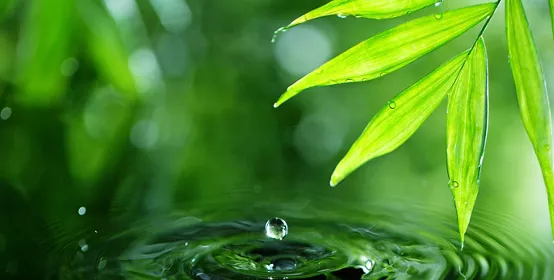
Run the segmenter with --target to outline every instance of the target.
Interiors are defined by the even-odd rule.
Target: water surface
[[[320,204],[293,210],[276,207],[232,207],[214,212],[209,210],[174,213],[136,222],[132,228],[118,232],[109,230],[95,231],[80,236],[62,250],[58,259],[59,277],[66,279],[332,279],[554,279],[554,248],[552,244],[527,234],[523,223],[497,213],[492,220],[489,214],[476,211],[462,251],[454,219],[448,215],[419,208],[410,209],[378,205],[370,206],[365,210],[329,204]],[[286,221],[288,234],[280,240],[267,235],[266,221],[278,216]],[[520,223],[523,227],[513,227],[514,223]]]

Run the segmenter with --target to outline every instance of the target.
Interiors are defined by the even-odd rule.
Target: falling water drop
[[[442,19],[443,15],[442,13],[438,13],[434,15],[435,19],[439,20]]]
[[[276,217],[267,221],[265,225],[265,235],[271,238],[280,240],[284,238],[288,233],[288,227],[286,222],[282,219]]]
[[[275,31],[271,41],[273,43],[275,43],[276,40],[278,35],[281,33],[283,33],[287,31],[287,28],[286,27],[282,27],[280,28]]]
[[[388,105],[390,109],[395,109],[397,105],[394,101],[390,101],[389,100]]]

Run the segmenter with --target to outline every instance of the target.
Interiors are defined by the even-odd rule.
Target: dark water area
[[[0,248],[3,252],[1,279],[281,279],[552,279],[554,275],[554,245],[526,232],[525,223],[498,213],[476,211],[466,238],[465,247],[461,249],[455,219],[430,207],[407,207],[401,203],[367,205],[361,209],[351,205],[317,201],[299,204],[265,205],[262,201],[239,205],[205,204],[187,211],[176,211],[132,217],[112,214],[115,218],[108,220],[98,220],[93,211],[79,208],[71,219],[80,220],[81,227],[71,232],[67,226],[71,221],[52,222],[43,228],[33,228],[33,220],[0,230]],[[288,234],[279,236],[281,240],[267,233],[266,221],[278,216],[286,222]],[[58,231],[56,235],[45,233]],[[34,231],[33,237],[26,235]]]

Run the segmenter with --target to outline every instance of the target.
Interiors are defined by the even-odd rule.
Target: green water
[[[254,203],[248,207],[223,207],[219,205],[216,211],[197,209],[188,212],[168,213],[133,223],[132,228],[92,230],[66,240],[50,251],[56,255],[53,276],[62,279],[331,279],[554,279],[554,248],[551,244],[536,240],[525,232],[524,223],[497,213],[494,219],[490,219],[489,213],[476,212],[462,251],[454,219],[425,208],[406,208],[388,205],[369,205],[364,211],[330,203],[311,204],[300,209],[290,209]],[[286,221],[288,233],[282,240],[268,237],[265,223],[276,215]],[[522,225],[521,230],[514,229],[514,223]]]

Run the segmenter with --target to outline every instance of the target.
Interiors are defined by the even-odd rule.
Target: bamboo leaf
[[[126,50],[123,42],[118,33],[114,22],[96,1],[86,0],[76,1],[78,10],[83,20],[85,28],[85,33],[88,46],[87,50],[94,63],[94,65],[105,80],[111,83],[119,90],[132,100],[137,98],[137,94],[135,80],[129,66],[128,52]]]
[[[18,46],[18,53],[16,63],[16,79],[20,92],[17,96],[18,102],[33,106],[50,106],[62,102],[67,84],[67,79],[60,70],[60,66],[72,53],[75,46],[74,41],[75,30],[74,25],[75,20],[74,1],[70,0],[56,0],[50,1],[34,0],[26,2],[27,12],[24,25]]]
[[[274,105],[276,107],[307,88],[344,83],[365,81],[377,78],[400,68],[408,64],[462,34],[493,13],[496,3],[487,3],[446,12],[440,18],[433,15],[418,18],[381,33],[361,43],[341,54],[290,86]]]
[[[467,52],[463,52],[442,65],[434,71],[398,95],[386,106],[382,108],[370,122],[361,135],[338,165],[333,173],[330,184],[335,186],[356,169],[368,161],[375,158],[391,152],[404,143],[421,125],[429,115],[433,112],[443,99],[448,91],[454,83],[457,75],[467,56]]]
[[[554,34],[554,0],[549,0],[550,12],[551,16],[552,28],[553,36]]]
[[[436,0],[372,0],[334,0],[324,5],[301,16],[285,27],[287,29],[296,25],[318,18],[331,15],[346,16],[352,16],[375,19],[382,19],[398,17],[421,9],[434,4]]]
[[[447,161],[448,173],[450,181],[449,185],[452,191],[457,212],[460,238],[463,245],[464,236],[468,226],[478,193],[480,174],[486,139],[488,118],[488,88],[487,57],[483,38],[481,36],[470,53],[449,95],[448,102],[447,129]]]
[[[545,182],[548,195],[551,223],[554,236],[554,180],[552,172],[552,156],[551,152],[552,132],[550,106],[542,69],[534,42],[522,4],[520,0],[506,0],[506,29],[511,68],[513,75],[521,114],[525,128],[532,144],[542,170],[543,178]]]
[[[0,1],[0,20],[3,20],[7,15],[11,14],[15,7],[17,3],[16,4],[16,0],[2,0],[4,1]]]

